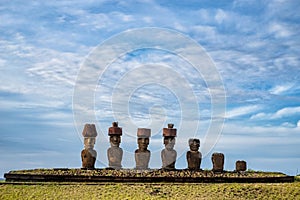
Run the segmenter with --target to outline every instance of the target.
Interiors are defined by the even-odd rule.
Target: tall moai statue
[[[143,170],[148,169],[148,166],[150,158],[151,153],[147,148],[149,144],[149,139],[151,135],[151,129],[142,128],[138,128],[137,133],[137,137],[138,137],[137,141],[138,145],[138,149],[135,151],[135,155],[136,169]]]
[[[119,146],[121,142],[122,128],[120,127],[118,127],[118,122],[114,122],[112,123],[112,127],[110,127],[108,131],[108,135],[110,136],[110,142],[111,146],[107,151],[107,155],[109,163],[109,168],[117,169],[121,169],[122,168],[121,161],[122,163],[123,152],[122,148],[119,147]]]
[[[188,169],[191,170],[199,170],[200,168],[202,157],[202,155],[200,151],[199,153],[200,141],[201,140],[192,138],[193,139],[189,139],[188,144],[189,142],[190,151],[187,152],[186,156],[188,164]]]
[[[168,128],[163,128],[163,132],[164,142],[165,147],[161,152],[162,165],[162,169],[172,170],[175,169],[175,164],[177,156],[177,152],[174,150],[175,140],[177,130],[174,128],[174,124],[168,124]]]
[[[222,153],[214,153],[213,152],[212,157],[213,169],[211,169],[215,172],[223,172],[224,166],[224,154]]]
[[[95,163],[97,155],[97,152],[93,149],[95,144],[97,133],[96,129],[95,124],[85,124],[82,134],[84,138],[84,148],[81,152],[82,166],[82,168],[89,169],[94,169],[95,167]]]

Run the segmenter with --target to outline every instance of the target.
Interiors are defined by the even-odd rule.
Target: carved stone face
[[[149,138],[138,138],[138,142],[137,140],[138,144],[138,146],[140,151],[146,151],[149,144]]]
[[[110,140],[111,146],[118,147],[119,147],[119,145],[121,142],[121,136],[119,135],[112,135],[111,137],[110,135]]]
[[[86,149],[93,149],[94,147],[95,141],[96,141],[95,137],[85,137],[84,140],[84,145]]]
[[[175,137],[164,137],[164,144],[166,149],[168,150],[172,150],[174,148],[175,142]]]
[[[193,151],[198,151],[200,146],[200,141],[197,139],[190,139],[189,142],[190,150]]]

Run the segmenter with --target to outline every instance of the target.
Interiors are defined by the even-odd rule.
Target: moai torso
[[[111,168],[118,169],[122,168],[121,162],[122,160],[123,152],[122,148],[113,146],[114,147],[110,147],[107,151],[107,154],[109,163],[109,167]]]
[[[201,162],[202,156],[203,155],[199,152],[189,151],[187,153],[188,169],[192,170],[196,170],[200,169]]]
[[[94,168],[97,155],[97,152],[95,150],[91,149],[84,149],[84,151],[83,149],[81,153],[82,163],[82,168],[91,169],[93,169]]]
[[[136,169],[145,170],[143,169],[148,169],[148,166],[151,154],[149,150],[148,150],[145,152],[139,152],[137,149],[135,152],[135,159],[136,165]]]
[[[218,172],[222,172],[224,167],[224,154],[220,153],[213,153],[212,155],[213,171]]]
[[[164,169],[175,169],[175,164],[177,156],[177,152],[173,149],[169,150],[165,148],[161,151],[162,167]]]

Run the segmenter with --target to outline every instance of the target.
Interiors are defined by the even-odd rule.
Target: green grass
[[[230,183],[219,184],[191,183],[182,184],[175,183],[138,183],[134,184],[110,183],[101,184],[91,183],[58,183],[10,184],[0,183],[0,199],[90,199],[171,199],[245,199],[300,199],[300,182],[296,182],[292,183],[277,183],[273,184],[259,183],[248,184]]]

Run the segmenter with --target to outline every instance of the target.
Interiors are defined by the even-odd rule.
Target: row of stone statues
[[[123,165],[121,165],[123,154],[123,150],[119,146],[121,142],[122,128],[118,126],[118,122],[113,122],[111,127],[108,130],[108,134],[110,138],[110,142],[111,146],[107,151],[108,163],[110,169],[121,169]],[[94,124],[85,124],[82,134],[84,138],[84,148],[81,153],[82,163],[82,168],[93,169],[96,161],[97,153],[93,148],[96,140],[97,133],[96,128]],[[177,129],[175,129],[173,124],[168,124],[168,128],[163,128],[163,132],[164,142],[165,148],[161,151],[162,169],[171,170],[175,170],[175,164],[177,156],[177,152],[174,149],[175,142],[175,138],[177,133]],[[148,168],[151,152],[147,149],[149,144],[149,139],[151,135],[151,129],[143,128],[138,128],[137,133],[137,138],[138,148],[135,152],[135,159],[136,165],[135,169],[141,170],[150,169]],[[186,157],[188,165],[188,169],[193,170],[199,170],[201,165],[202,155],[199,151],[200,144],[200,140],[192,138],[188,141],[190,149],[186,154]],[[212,156],[213,170],[217,172],[222,172],[224,167],[224,154],[220,153],[213,153]],[[241,171],[246,171],[246,161],[237,161],[236,166],[236,170]]]

